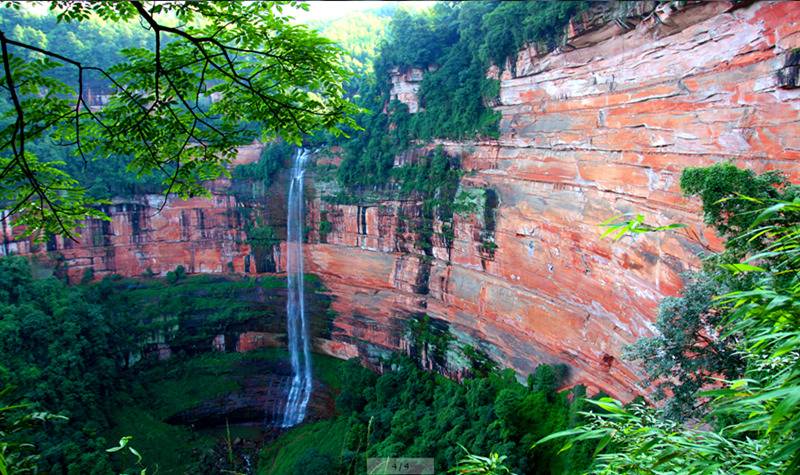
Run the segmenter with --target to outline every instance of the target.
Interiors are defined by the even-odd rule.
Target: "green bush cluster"
[[[701,271],[685,274],[685,288],[679,297],[668,297],[662,300],[656,325],[658,331],[655,336],[641,339],[626,350],[627,357],[641,362],[648,374],[648,382],[656,386],[655,398],[667,400],[663,410],[666,417],[677,420],[691,419],[703,415],[707,409],[706,400],[697,396],[698,392],[713,386],[720,375],[729,380],[740,377],[745,368],[745,360],[736,345],[741,335],[719,331],[732,309],[719,306],[714,298],[725,293],[750,289],[755,285],[754,273],[730,272],[728,267],[767,244],[771,238],[770,233],[748,233],[769,200],[792,201],[798,194],[798,188],[790,185],[780,172],[768,172],[760,176],[749,170],[741,169],[727,162],[708,167],[684,169],[681,180],[681,188],[685,194],[702,198],[704,220],[726,239],[724,253],[705,255]],[[775,220],[775,225],[788,226],[800,219],[797,213],[786,212]]]
[[[172,284],[175,284],[186,277],[186,272],[185,267],[179,264],[174,271],[168,271],[166,275],[166,281]]]
[[[702,272],[694,275],[680,297],[663,300],[657,324],[658,335],[637,342],[630,355],[644,361],[649,377],[669,399],[665,407],[653,407],[638,403],[626,407],[611,398],[594,403],[608,413],[593,415],[584,426],[552,435],[548,439],[567,437],[574,441],[598,440],[604,449],[594,460],[590,473],[708,474],[712,473],[795,474],[800,466],[800,318],[800,196],[782,175],[773,172],[760,176],[726,163],[684,171],[681,184],[685,193],[702,197],[705,220],[727,239],[724,252],[705,256]]]
[[[367,457],[435,457],[437,474],[455,466],[464,453],[459,444],[474,453],[500,452],[509,455],[508,464],[518,473],[532,474],[573,473],[587,465],[593,446],[582,444],[562,453],[553,447],[528,450],[538,438],[579,423],[585,389],[580,386],[560,394],[557,389],[565,374],[562,367],[542,365],[528,378],[527,386],[519,383],[511,369],[469,378],[460,383],[421,369],[407,357],[397,357],[388,362],[390,370],[379,376],[364,368],[356,361],[349,362],[342,371],[342,391],[337,398],[337,407],[349,424],[339,473],[362,473]]]

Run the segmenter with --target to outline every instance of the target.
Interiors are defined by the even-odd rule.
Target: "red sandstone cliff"
[[[442,144],[449,153],[461,155],[463,167],[472,172],[463,178],[462,186],[492,189],[498,200],[492,227],[479,216],[455,216],[455,239],[450,248],[434,240],[431,260],[414,248],[415,235],[404,230],[400,219],[416,213],[418,202],[387,202],[366,206],[334,206],[319,199],[325,184],[318,182],[316,198],[309,203],[309,224],[316,230],[323,217],[332,225],[322,244],[314,231],[306,253],[309,270],[319,275],[334,296],[333,309],[337,311],[331,345],[369,359],[392,350],[405,349],[404,322],[411,314],[426,313],[445,322],[460,341],[477,345],[497,361],[524,374],[542,362],[570,364],[572,382],[583,382],[625,399],[640,391],[638,368],[621,359],[622,346],[650,333],[659,298],[679,292],[682,272],[694,266],[698,251],[719,248],[719,239],[700,222],[698,203],[682,197],[677,183],[682,169],[732,159],[742,167],[785,170],[795,182],[800,178],[800,91],[785,79],[785,60],[792,49],[800,47],[800,2],[758,2],[736,8],[727,2],[708,2],[676,11],[663,7],[637,25],[634,16],[619,22],[588,14],[571,23],[567,46],[545,55],[534,44],[520,52],[516,62],[490,72],[502,78],[498,109],[502,114],[500,140],[490,142]],[[225,272],[230,268],[243,273],[252,254],[235,210],[242,205],[225,192],[226,182],[215,183],[213,199],[171,200],[161,214],[155,214],[155,198],[146,197],[111,208],[111,224],[91,223],[78,243],[53,242],[47,248],[75,278],[89,265],[100,273],[138,274],[149,268],[162,273],[184,264],[190,272]],[[599,223],[611,216],[629,212],[645,214],[651,224],[687,223],[686,230],[612,242],[600,239]],[[398,76],[394,89],[399,99],[417,104],[414,85]],[[7,252],[32,253],[29,243],[6,241]],[[482,244],[486,232],[491,230],[497,249],[490,253]],[[258,153],[254,147],[243,152],[242,160],[251,161]]]
[[[415,204],[392,202],[366,207],[317,204],[315,220],[323,213],[332,226],[325,243],[307,247],[308,262],[336,297],[332,307],[339,312],[334,338],[371,344],[376,348],[401,348],[403,319],[420,311],[451,323],[451,331],[465,341],[476,342],[495,359],[526,374],[541,362],[565,362],[573,368],[572,381],[586,383],[627,399],[640,390],[638,369],[621,358],[622,346],[650,333],[660,298],[677,293],[681,286],[680,273],[694,266],[698,251],[719,248],[719,239],[701,223],[698,203],[682,197],[678,185],[681,169],[733,159],[740,167],[785,170],[795,182],[800,178],[800,90],[780,88],[779,74],[791,49],[800,47],[800,2],[758,2],[738,9],[725,2],[709,2],[677,12],[661,10],[628,32],[617,24],[594,25],[589,17],[573,22],[571,45],[540,57],[532,47],[521,52],[514,70],[502,73],[500,104],[502,134],[498,142],[443,144],[449,152],[460,155],[469,174],[461,184],[492,188],[498,196],[494,256],[481,250],[481,222],[455,217],[455,241],[450,252],[440,243],[434,243],[435,260],[429,266],[398,229],[398,217]],[[600,239],[599,223],[612,216],[627,212],[644,213],[652,224],[687,223],[687,230],[613,242]],[[427,280],[428,294],[419,292],[419,280]]]
[[[219,273],[224,272],[255,273],[257,269],[250,246],[246,242],[246,235],[240,210],[244,205],[227,191],[230,184],[229,180],[222,179],[210,184],[212,197],[181,200],[171,196],[165,205],[163,195],[147,195],[129,199],[113,199],[114,203],[103,209],[113,220],[109,221],[91,220],[81,232],[77,242],[58,236],[46,243],[35,243],[29,240],[13,240],[15,233],[6,221],[2,223],[4,243],[0,255],[15,254],[34,254],[60,266],[71,281],[78,281],[86,268],[92,268],[97,277],[115,273],[127,276],[138,276],[149,269],[156,274],[164,274],[182,264],[189,273]],[[260,143],[241,148],[233,165],[250,163],[257,160],[263,147]],[[280,219],[285,213],[278,209],[273,215]],[[280,264],[280,251],[276,249],[275,260]]]

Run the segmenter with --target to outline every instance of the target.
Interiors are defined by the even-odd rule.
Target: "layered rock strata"
[[[181,265],[190,273],[217,273],[232,272],[253,274],[266,269],[258,269],[255,253],[248,242],[243,215],[245,205],[229,192],[230,180],[222,179],[210,184],[211,197],[182,200],[172,196],[150,195],[114,199],[112,204],[102,208],[111,221],[95,220],[88,221],[75,241],[57,235],[43,243],[18,239],[21,229],[13,229],[8,221],[2,223],[3,244],[0,255],[33,254],[55,265],[73,282],[81,279],[86,269],[92,269],[96,278],[111,274],[135,276],[150,272],[163,275]],[[258,159],[263,146],[258,143],[241,149],[233,165],[252,163]],[[268,212],[271,222],[282,225],[281,216],[285,222],[285,212],[280,208]],[[282,262],[280,248],[273,250],[271,271],[280,270]],[[275,193],[279,194],[283,188],[276,185]]]

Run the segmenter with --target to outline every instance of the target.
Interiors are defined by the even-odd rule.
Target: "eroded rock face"
[[[390,72],[390,76],[392,86],[390,90],[390,100],[397,100],[408,106],[409,113],[413,114],[420,111],[420,107],[418,94],[424,75],[428,71],[420,68],[411,68],[406,70],[402,70],[395,68]],[[427,69],[430,70],[435,69],[435,65]]]
[[[240,389],[209,400],[202,401],[194,407],[169,416],[165,421],[171,424],[186,425],[196,429],[220,427],[224,427],[228,424],[249,424],[261,428],[272,428],[279,427],[282,421],[284,407],[291,384],[292,373],[289,361],[245,360],[246,369],[240,369],[232,375],[224,375],[220,377],[234,381],[239,385]],[[314,381],[314,389],[308,408],[308,413],[305,421],[310,422],[332,417],[335,413],[334,395],[331,390],[319,381]],[[239,373],[246,373],[248,376],[240,376]]]
[[[447,152],[460,155],[468,173],[461,186],[487,187],[498,195],[493,235],[497,248],[489,254],[481,244],[485,224],[474,216],[455,216],[453,243],[433,242],[432,261],[415,247],[415,236],[400,225],[419,203],[387,202],[365,206],[334,206],[317,201],[309,218],[315,224],[323,212],[332,226],[325,243],[307,246],[307,260],[335,297],[334,339],[357,344],[366,358],[405,347],[404,320],[420,311],[449,322],[453,333],[476,344],[498,362],[527,375],[538,363],[565,363],[572,367],[571,379],[627,400],[642,391],[639,368],[621,358],[623,346],[652,333],[658,302],[664,296],[677,294],[682,286],[681,273],[696,266],[699,251],[720,249],[720,239],[701,223],[699,202],[683,198],[678,187],[681,169],[728,161],[757,170],[782,169],[796,182],[800,179],[800,91],[781,85],[777,73],[785,67],[787,53],[800,46],[800,2],[759,2],[740,8],[722,1],[688,6],[684,11],[657,11],[645,19],[636,11],[626,26],[593,25],[591,18],[573,26],[570,47],[543,56],[534,46],[522,50],[513,74],[503,72],[501,86],[502,137],[496,142],[442,144]],[[651,224],[686,223],[685,230],[623,239],[616,243],[601,239],[598,223],[621,213],[642,213]]]

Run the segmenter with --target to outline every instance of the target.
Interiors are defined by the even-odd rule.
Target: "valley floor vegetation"
[[[186,276],[180,269],[167,278],[145,276],[134,280],[111,276],[96,282],[69,286],[47,269],[20,257],[0,259],[0,380],[3,386],[0,426],[3,469],[11,473],[125,473],[138,467],[134,456],[126,452],[107,453],[122,437],[132,436],[128,444],[140,453],[151,473],[217,473],[220,441],[253,437],[244,427],[234,427],[234,432],[196,430],[167,422],[171,416],[215,397],[237,391],[237,376],[245,376],[258,360],[287,358],[284,350],[261,350],[250,353],[210,353],[212,336],[252,317],[263,318],[264,309],[247,296],[256,291],[284,285],[282,279]],[[465,449],[477,453],[492,450],[510,454],[509,464],[522,473],[572,472],[588,463],[592,443],[587,443],[561,454],[551,447],[528,451],[533,442],[551,432],[575,426],[581,419],[585,391],[580,387],[561,393],[556,391],[565,372],[559,367],[540,366],[523,386],[511,371],[483,371],[460,383],[421,369],[418,361],[399,355],[385,364],[392,369],[379,376],[354,361],[339,361],[318,354],[315,358],[315,377],[337,394],[334,419],[308,424],[288,432],[261,450],[258,466],[261,473],[306,473],[309,466],[323,467],[318,473],[364,473],[367,457],[433,455],[441,471],[456,464]],[[144,351],[160,342],[168,343],[174,353],[168,361],[158,361],[157,353]],[[238,461],[226,468],[244,469]]]

